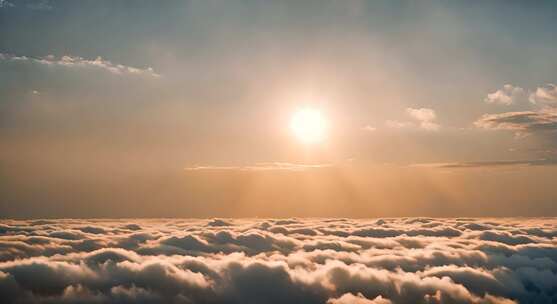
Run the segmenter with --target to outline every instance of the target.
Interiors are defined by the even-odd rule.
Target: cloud
[[[5,8],[14,7],[15,5],[11,2],[7,0],[0,0],[0,8]]]
[[[321,303],[325,304],[456,303],[549,303],[557,301],[557,245],[557,220],[553,218],[480,219],[468,218],[391,218],[370,220],[340,219],[223,219],[201,220],[192,219],[100,220],[2,220],[0,239],[0,298],[9,303]],[[97,246],[78,246],[86,241],[103,245]],[[79,237],[57,237],[69,233]]]
[[[406,111],[410,116],[418,120],[419,121],[431,121],[436,119],[436,115],[434,110],[426,108],[421,108],[417,109],[411,108],[407,108]]]
[[[425,108],[406,108],[405,113],[417,122],[400,121],[396,120],[388,120],[384,123],[387,127],[397,129],[416,127],[424,130],[431,131],[437,131],[440,129],[440,125],[437,123],[435,121],[437,117],[436,113],[433,109]]]
[[[530,160],[505,160],[487,161],[465,162],[434,163],[425,163],[415,164],[409,165],[413,167],[448,168],[473,168],[496,167],[523,166],[536,166],[557,165],[557,160],[551,159],[534,159]]]
[[[484,97],[484,101],[491,104],[510,105],[516,102],[521,98],[525,97],[525,91],[523,88],[515,86],[509,84],[505,84],[502,88],[492,93],[489,93],[485,99]]]
[[[186,171],[305,171],[315,169],[328,168],[333,166],[333,164],[302,164],[279,162],[262,162],[254,165],[240,166],[194,166],[185,168]]]
[[[434,122],[436,119],[436,114],[433,109],[425,108],[407,108],[406,113],[419,122],[420,128],[430,131],[436,131],[440,129],[440,125]]]
[[[150,67],[144,69],[113,63],[100,57],[91,60],[82,58],[83,57],[71,56],[65,55],[59,58],[52,55],[36,58],[24,56],[17,56],[9,54],[0,53],[0,61],[9,62],[18,62],[33,63],[48,66],[55,66],[71,68],[88,68],[104,70],[113,74],[122,75],[144,75],[157,78],[161,76]]]
[[[553,133],[557,130],[557,86],[553,84],[547,84],[538,88],[529,94],[529,99],[532,104],[536,105],[536,108],[526,111],[509,112],[494,114],[485,114],[475,121],[474,125],[479,128],[491,130],[507,130],[514,131],[517,136],[521,137],[536,133],[542,134]],[[519,96],[525,95],[522,88],[505,85],[503,89],[488,95],[486,101],[494,103],[510,104]]]
[[[36,1],[27,1],[25,7],[32,10],[52,10],[53,6],[50,4],[48,0],[40,0]],[[15,7],[15,6],[12,1],[4,0],[0,0],[0,8],[2,8]]]
[[[557,86],[554,84],[546,84],[546,85],[539,87],[533,92],[530,94],[529,99],[532,103],[547,106],[557,106]]]
[[[377,130],[377,128],[370,125],[367,125],[362,128],[362,129],[369,132],[373,132]]]
[[[25,6],[29,9],[34,10],[52,10],[53,8],[53,7],[49,2],[48,0],[40,0],[38,1],[29,3]]]
[[[520,134],[528,134],[538,132],[557,131],[557,109],[546,108],[536,111],[506,112],[507,113],[493,114],[485,114],[473,123],[476,127],[491,130],[510,130]]]
[[[389,304],[393,303],[391,301],[387,299],[383,299],[382,296],[378,296],[374,299],[372,300],[365,298],[360,292],[356,295],[350,294],[352,293],[348,293],[343,295],[339,298],[333,299],[329,299],[326,304]]]
[[[385,123],[386,126],[390,128],[399,129],[407,127],[412,126],[412,123],[408,122],[402,122],[395,120],[387,120]]]

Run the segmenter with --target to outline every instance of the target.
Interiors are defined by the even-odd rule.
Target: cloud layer
[[[334,303],[549,303],[557,301],[557,219],[454,219],[400,218],[368,220],[333,219],[173,220],[3,220],[0,225],[0,298],[10,303]]]

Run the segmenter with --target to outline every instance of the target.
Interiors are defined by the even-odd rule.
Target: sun
[[[312,144],[322,142],[326,137],[327,125],[327,121],[318,109],[310,108],[304,108],[296,111],[291,118],[290,127],[297,139],[306,144]]]

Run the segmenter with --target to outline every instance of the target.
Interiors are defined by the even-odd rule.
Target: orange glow
[[[306,144],[312,144],[321,142],[325,139],[328,126],[325,119],[319,110],[311,108],[305,108],[297,111],[293,115],[290,123],[290,127],[297,139]]]

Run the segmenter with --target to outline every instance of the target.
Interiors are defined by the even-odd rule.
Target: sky
[[[557,216],[557,50],[557,8],[554,1],[205,1],[30,1],[0,0],[0,216],[14,218],[105,217],[364,217],[405,216]],[[290,120],[302,109],[316,110],[327,123],[322,141],[307,144],[293,133]]]

